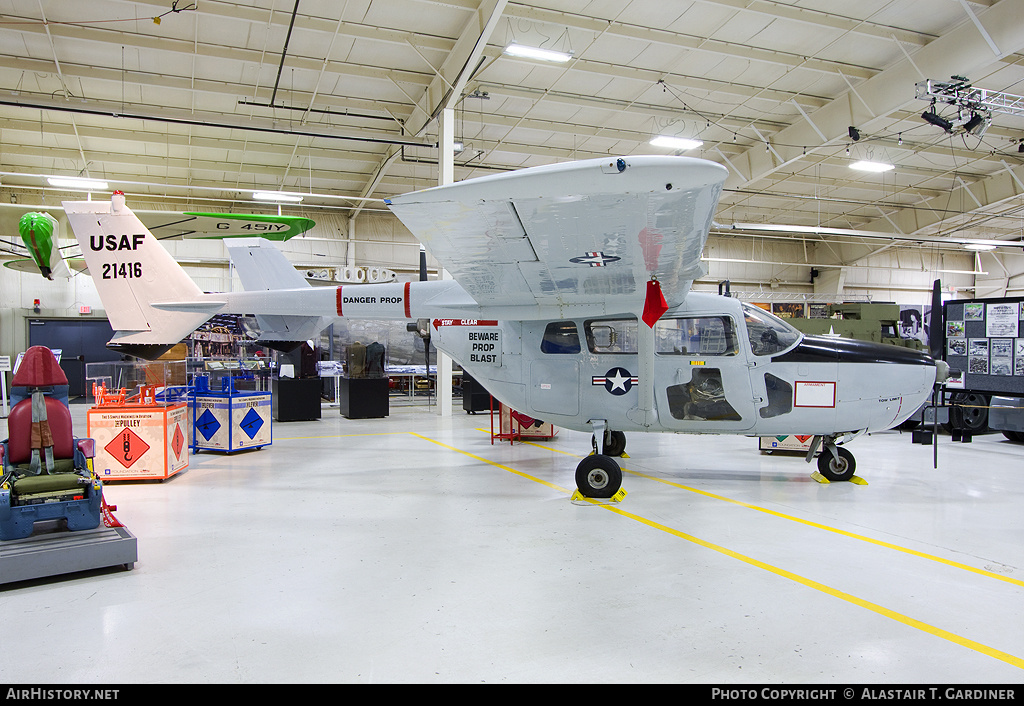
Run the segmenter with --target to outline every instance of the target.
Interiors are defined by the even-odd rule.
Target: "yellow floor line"
[[[924,632],[1004,662],[1020,669],[1024,669],[1024,659],[910,617],[818,582],[769,564],[632,513],[610,504],[593,503],[598,507],[677,537],[826,594]],[[569,494],[567,489],[452,446],[413,432],[408,432],[414,436],[556,490]]]
[[[411,435],[482,462],[535,482],[560,492],[569,493],[567,489],[536,477],[522,472],[474,454],[425,436],[415,432],[404,432]]]
[[[396,431],[394,432],[382,432],[366,433],[344,434],[334,434],[310,436],[290,437],[280,437],[274,438],[274,441],[309,440],[310,439],[332,439],[350,437],[375,436],[392,435],[399,435],[409,433],[404,431]]]
[[[1020,669],[1024,669],[1024,659],[907,616],[818,582],[701,539],[639,516],[614,506],[602,504],[600,507],[628,518],[756,567],[863,608],[906,625],[1007,663]]]
[[[756,505],[715,494],[637,471],[622,469],[625,473],[661,483],[713,499],[733,504],[818,529],[879,546],[888,549],[939,563],[986,577],[1024,587],[1024,580],[1004,575],[898,545],[840,529],[772,510]],[[527,443],[542,449],[578,457],[577,454],[530,442],[521,442]]]
[[[641,472],[623,469],[626,473],[672,486],[710,498],[737,505],[780,518],[885,548],[932,561],[986,577],[995,579],[1024,587],[1024,580],[1014,578],[923,552],[815,522],[716,494],[655,477]]]

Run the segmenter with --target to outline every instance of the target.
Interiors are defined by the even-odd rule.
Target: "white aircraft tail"
[[[262,239],[246,239],[225,240],[231,259],[243,288],[247,291],[258,291],[307,289],[312,287],[274,244]],[[330,323],[332,319],[316,316],[255,314],[260,331],[259,344],[287,352],[293,350],[307,340],[311,339]]]
[[[216,313],[220,303],[203,301],[203,292],[126,205],[124,195],[116,192],[110,201],[64,202],[64,208],[115,334],[107,347],[143,358],[154,359],[183,339]],[[155,303],[176,303],[178,308],[156,308]]]

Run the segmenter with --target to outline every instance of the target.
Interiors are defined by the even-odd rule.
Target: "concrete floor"
[[[576,463],[590,448],[589,435],[562,430],[552,442],[491,444],[487,415],[440,417],[424,407],[393,408],[388,419],[349,421],[326,405],[321,421],[275,423],[272,447],[227,455],[206,451],[192,457],[189,470],[165,482],[109,482],[105,492],[119,519],[139,538],[136,568],[102,570],[0,586],[5,654],[54,656],[0,661],[0,681],[24,683],[482,682],[901,683],[1022,683],[1024,665],[1024,447],[993,433],[962,445],[940,438],[938,470],[932,468],[932,448],[911,444],[910,435],[887,431],[851,442],[865,485],[816,483],[801,456],[761,454],[755,438],[629,434],[623,502],[600,505],[570,500]],[[85,405],[73,405],[78,429],[84,429]]]

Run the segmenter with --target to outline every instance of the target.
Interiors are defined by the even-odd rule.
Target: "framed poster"
[[[968,372],[972,374],[978,374],[985,375],[989,374],[989,340],[986,338],[973,338],[968,340]]]
[[[1011,375],[1013,368],[1013,343],[1014,339],[1004,338],[997,338],[990,341],[990,375]]]
[[[986,304],[986,335],[990,338],[1014,338],[1018,336],[1019,311],[1018,302],[1000,302]]]

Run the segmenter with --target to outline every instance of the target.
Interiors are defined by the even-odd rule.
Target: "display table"
[[[318,376],[314,378],[274,378],[271,382],[273,419],[280,422],[313,420],[321,418],[321,380]]]
[[[189,419],[187,403],[181,402],[167,405],[107,405],[92,407],[87,413],[87,435],[95,440],[94,471],[104,482],[113,480],[166,479],[186,469],[189,463],[188,433]]]
[[[189,437],[193,453],[206,449],[228,452],[246,449],[256,449],[272,444],[272,404],[270,392],[218,392],[197,390],[189,405],[193,433]]]
[[[340,413],[344,416],[351,419],[376,418],[389,416],[389,381],[387,377],[373,377],[353,378],[343,377],[340,379],[339,392]]]
[[[536,421],[495,400],[498,406],[490,408],[491,428],[491,441],[492,445],[495,439],[512,441],[528,439],[552,439],[559,432],[556,426],[546,422],[534,423]],[[497,428],[495,424],[495,415],[499,418]]]

